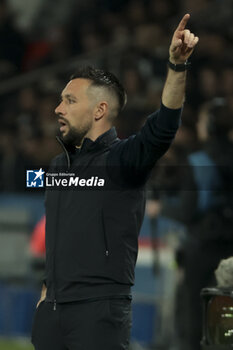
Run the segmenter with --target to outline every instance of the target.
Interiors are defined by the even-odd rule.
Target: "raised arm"
[[[188,21],[191,15],[187,14],[182,18],[179,24],[174,33],[169,50],[169,61],[174,65],[173,69],[169,68],[167,78],[164,87],[162,97],[162,103],[167,107],[172,109],[176,109],[181,107],[184,101],[185,94],[186,76],[186,70],[182,71],[175,71],[174,69],[182,69],[182,65],[184,65],[183,69],[184,69],[188,59],[192,53],[199,40],[199,38],[189,31],[186,27]]]
[[[169,51],[169,66],[167,78],[164,87],[162,95],[162,102],[160,110],[150,116],[139,133],[128,138],[118,143],[110,152],[107,163],[110,169],[116,169],[112,172],[112,177],[117,181],[121,179],[125,180],[129,184],[135,185],[144,184],[157,160],[167,151],[174,138],[180,122],[181,110],[184,101],[187,63],[186,62],[192,53],[199,39],[192,33],[186,29],[186,25],[191,15],[186,14],[179,24],[173,35]]]

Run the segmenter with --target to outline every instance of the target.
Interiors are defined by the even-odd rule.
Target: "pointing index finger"
[[[184,30],[190,17],[190,14],[185,14],[181,21],[180,22],[177,28],[177,30],[181,31]]]

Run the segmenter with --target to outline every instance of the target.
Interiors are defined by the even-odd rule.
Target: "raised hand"
[[[174,33],[169,50],[170,60],[173,64],[181,64],[183,63],[189,58],[193,51],[199,40],[199,38],[192,33],[187,29],[185,29],[190,16],[189,14],[185,14]]]

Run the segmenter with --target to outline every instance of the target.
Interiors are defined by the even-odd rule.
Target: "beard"
[[[81,146],[83,140],[90,129],[92,124],[91,122],[79,128],[79,129],[72,126],[70,126],[70,124],[66,122],[67,124],[67,128],[69,128],[66,134],[64,136],[64,133],[61,133],[61,138],[64,142],[66,144],[72,146]]]

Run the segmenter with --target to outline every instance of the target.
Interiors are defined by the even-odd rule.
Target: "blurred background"
[[[47,169],[52,158],[62,151],[55,139],[57,124],[54,112],[62,89],[75,69],[80,65],[89,64],[112,71],[121,80],[128,94],[128,105],[117,120],[116,127],[120,138],[125,138],[139,130],[150,113],[159,108],[162,90],[166,75],[169,43],[173,32],[183,15],[188,12],[192,15],[188,27],[201,39],[191,59],[192,67],[188,74],[187,91],[181,126],[171,148],[155,168],[148,184],[146,213],[139,242],[140,247],[134,289],[132,343],[132,350],[149,349],[199,350],[201,337],[201,303],[200,292],[202,288],[216,285],[214,273],[220,260],[233,255],[233,238],[231,229],[233,224],[232,176],[233,144],[233,24],[232,20],[233,0],[49,0],[0,0],[0,161],[0,350],[32,350],[30,343],[31,322],[40,291],[44,265],[44,198],[43,191],[36,189],[29,191],[26,187],[25,169]]]

